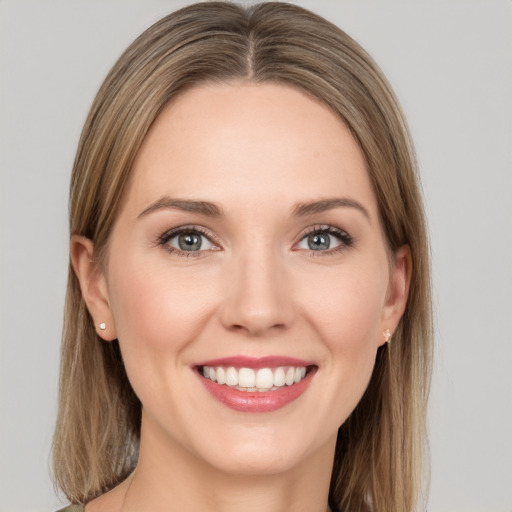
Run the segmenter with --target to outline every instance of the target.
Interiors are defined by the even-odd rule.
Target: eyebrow
[[[172,209],[201,214],[209,217],[220,218],[224,217],[224,213],[221,207],[211,202],[199,200],[178,199],[164,196],[153,203],[141,212],[137,218],[141,218],[155,211],[166,209]],[[347,198],[329,198],[320,200],[300,203],[296,204],[292,210],[292,215],[301,217],[312,215],[340,207],[353,208],[359,211],[371,222],[371,219],[367,209],[360,203],[355,200]]]
[[[176,199],[166,196],[155,201],[138,215],[139,219],[155,211],[163,209],[172,209],[201,214],[206,216],[219,218],[225,216],[221,208],[215,204],[207,201],[182,199]]]
[[[295,206],[293,210],[293,216],[306,216],[311,215],[340,207],[353,208],[359,211],[371,222],[371,218],[369,212],[362,204],[355,200],[348,198],[328,198],[320,200],[304,203],[300,203]]]

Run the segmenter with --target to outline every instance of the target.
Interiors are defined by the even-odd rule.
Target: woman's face
[[[90,307],[96,319],[107,320],[106,338],[118,337],[130,382],[143,405],[143,438],[161,453],[181,449],[216,468],[252,474],[290,469],[318,453],[331,456],[338,428],[356,407],[370,379],[378,347],[384,343],[383,330],[395,328],[406,303],[408,259],[404,249],[390,265],[379,220],[377,205],[361,152],[347,127],[325,106],[294,89],[280,85],[247,84],[205,85],[184,93],[167,106],[150,131],[136,159],[129,189],[111,236],[106,273],[99,278],[103,297]]]

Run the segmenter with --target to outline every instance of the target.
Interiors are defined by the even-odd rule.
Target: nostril
[[[281,330],[286,329],[286,325],[283,323],[278,323],[270,325],[264,322],[260,322],[248,321],[246,325],[240,324],[235,324],[228,326],[228,330],[232,330],[234,332],[245,332],[249,335],[256,337],[261,336],[267,334],[271,331],[276,330]]]
[[[226,295],[219,309],[221,322],[226,329],[241,333],[245,330],[249,335],[259,336],[271,330],[282,330],[288,328],[295,318],[295,309],[293,299],[288,292],[284,282],[274,280],[269,277],[261,276],[247,272],[235,279],[228,295]]]

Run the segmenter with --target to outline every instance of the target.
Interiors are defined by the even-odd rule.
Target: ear
[[[75,273],[79,281],[82,294],[90,314],[93,319],[96,331],[99,336],[106,341],[112,341],[117,337],[112,313],[109,305],[107,285],[104,273],[97,262],[94,259],[94,246],[92,241],[83,236],[73,235],[70,241],[70,250],[71,262]]]
[[[412,260],[409,246],[404,245],[394,254],[394,261],[391,267],[390,277],[386,299],[382,314],[381,327],[383,332],[389,329],[390,333],[394,333],[405,310],[408,298],[412,269]],[[387,341],[383,335],[381,345]]]

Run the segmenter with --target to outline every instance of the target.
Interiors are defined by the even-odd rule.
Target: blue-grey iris
[[[308,236],[308,247],[312,250],[318,251],[319,250],[325,250],[329,249],[330,245],[330,238],[328,234],[317,233],[313,233]]]
[[[201,236],[191,233],[181,233],[178,238],[178,244],[181,250],[188,251],[193,251],[200,250],[202,243]]]

